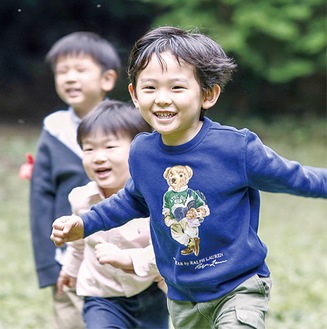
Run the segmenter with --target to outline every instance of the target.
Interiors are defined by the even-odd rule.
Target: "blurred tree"
[[[259,98],[245,101],[244,92],[238,95],[232,87],[232,92],[238,100],[238,106],[243,105],[246,113],[253,110],[268,115],[270,111],[282,113],[281,104],[276,102],[276,97],[283,98],[288,109],[298,114],[311,111],[316,113],[325,114],[326,106],[325,92],[326,84],[326,4],[325,0],[256,0],[252,1],[232,0],[160,0],[160,5],[166,10],[166,14],[160,15],[154,19],[151,26],[172,25],[188,28],[196,27],[213,38],[222,45],[228,54],[234,57],[239,66],[234,85],[241,90],[246,89],[247,97],[253,93],[259,93]],[[140,0],[144,3],[157,3],[157,0]]]
[[[253,1],[231,0],[161,0],[160,4],[165,8],[169,8],[168,12],[155,18],[152,24],[156,26],[169,24],[189,28],[193,26],[198,27],[219,42],[227,52],[235,55],[239,64],[250,69],[257,75],[271,82],[287,82],[295,78],[310,75],[325,69],[326,65],[325,59],[326,53],[326,2],[322,0],[303,1],[285,0],[259,0]],[[158,0],[141,0],[145,3],[158,3]]]

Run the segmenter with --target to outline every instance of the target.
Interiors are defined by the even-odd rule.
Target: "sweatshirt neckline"
[[[212,122],[209,118],[205,117],[204,118],[203,124],[200,130],[195,137],[186,143],[179,145],[175,146],[171,146],[165,145],[162,141],[161,135],[159,134],[158,133],[159,146],[164,152],[169,153],[182,153],[186,152],[195,147],[201,142],[206,135],[210,127]]]

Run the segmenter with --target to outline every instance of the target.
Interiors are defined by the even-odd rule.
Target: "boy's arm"
[[[112,228],[120,226],[135,218],[142,218],[149,217],[149,210],[143,197],[135,188],[131,177],[126,183],[124,188],[114,195],[91,207],[91,210],[78,216],[63,216],[55,220],[50,238],[58,246],[62,246],[65,242],[74,241],[88,236],[100,230],[108,230]]]
[[[66,286],[72,289],[76,288],[76,284],[77,280],[76,277],[71,276],[67,274],[64,270],[61,270],[58,277],[57,284],[57,290],[59,295],[63,295],[64,293],[64,286]]]
[[[95,253],[98,260],[100,264],[104,265],[105,264],[109,264],[114,267],[118,268],[130,273],[135,273],[134,271],[132,259],[126,251],[125,249],[121,249],[115,245],[111,243],[107,242],[100,242],[95,247]]]
[[[109,264],[115,267],[123,270],[127,272],[136,274],[139,276],[143,276],[156,274],[159,275],[159,273],[155,261],[155,257],[152,245],[148,245],[147,247],[143,248],[139,248],[121,249],[115,245],[107,242],[108,243],[98,243],[95,247],[95,253],[98,260],[100,264]]]
[[[132,261],[133,267],[134,270],[137,275],[142,276],[150,275],[159,273],[156,265],[155,256],[152,244],[149,244],[147,247],[143,248],[136,248],[126,249],[126,252],[130,257]]]
[[[291,161],[279,155],[268,147],[261,143],[260,139],[253,133],[249,133],[246,154],[246,165],[247,171],[246,176],[249,181],[249,185],[257,189],[268,192],[285,193],[306,197],[323,198],[327,198],[327,169],[307,166],[304,166],[295,161]]]
[[[98,260],[100,264],[109,264],[114,267],[122,269],[129,272],[132,272],[140,276],[144,276],[154,274],[158,274],[158,270],[156,265],[154,252],[153,248],[151,244],[143,248],[137,248],[121,249],[115,245],[111,243],[107,242],[99,242],[95,247],[95,253]]]

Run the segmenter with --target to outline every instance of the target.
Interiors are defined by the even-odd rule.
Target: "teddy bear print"
[[[167,182],[169,187],[165,193],[163,199],[163,210],[164,222],[170,229],[172,238],[187,248],[181,250],[181,255],[188,255],[193,253],[197,256],[199,254],[200,248],[199,228],[205,217],[211,213],[206,203],[206,199],[202,192],[194,190],[188,187],[188,183],[193,175],[193,171],[189,166],[177,165],[172,167],[168,167],[165,171],[163,175]]]

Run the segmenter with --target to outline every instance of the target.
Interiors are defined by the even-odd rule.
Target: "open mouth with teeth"
[[[174,117],[176,114],[177,113],[165,112],[156,112],[155,115],[159,118],[166,119]]]

